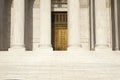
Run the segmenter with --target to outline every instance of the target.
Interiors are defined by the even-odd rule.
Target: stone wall
[[[25,16],[25,45],[27,50],[33,50],[31,49],[35,50],[38,46],[39,40],[39,23],[40,17],[39,10],[40,12],[39,1],[41,0],[26,0],[25,3],[26,1]],[[0,24],[1,26],[0,28],[2,28],[0,32],[1,32],[1,37],[0,41],[1,45],[0,44],[1,48],[0,49],[3,50],[7,50],[9,48],[10,44],[10,37],[12,37],[12,27],[14,22],[13,19],[14,16],[13,11],[14,6],[11,7],[12,3],[12,0],[7,1],[7,0],[3,1],[5,2],[4,5],[0,5],[0,6],[4,6],[3,10],[4,14],[4,18],[0,20],[2,24]],[[90,21],[89,14],[90,16],[89,11],[90,5],[89,0],[80,0],[80,25],[81,29],[80,27],[81,35],[80,33],[82,47],[86,49],[86,50],[90,50],[90,23],[89,19]],[[106,20],[105,24],[101,24],[104,25],[106,24],[106,28],[108,31],[106,34],[107,39],[107,43],[110,48],[112,44],[111,35],[112,34],[111,31],[112,31],[111,28],[111,17],[110,19],[111,13],[111,8],[110,1],[108,0],[106,0],[104,4],[106,4]],[[99,15],[97,16],[96,14],[96,26],[100,24],[98,23],[103,20]],[[99,12],[99,8],[96,8],[96,11]],[[2,11],[1,11],[0,11],[0,15],[1,14],[2,14]],[[67,11],[67,8],[64,10]],[[59,10],[57,9],[52,9],[55,10]],[[98,3],[100,2],[98,1],[97,1]],[[0,9],[1,10],[3,9],[2,8]],[[11,34],[10,32],[11,29]],[[99,5],[98,7],[100,7]],[[97,27],[96,29],[98,29]],[[3,16],[1,15],[0,16]],[[96,37],[97,39],[97,36]]]

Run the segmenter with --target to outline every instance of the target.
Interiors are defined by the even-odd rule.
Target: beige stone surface
[[[23,51],[19,50],[7,51],[0,51],[0,80],[120,80],[120,52],[118,51],[112,51],[112,28],[111,13],[111,9],[110,0],[95,0],[96,5],[96,16],[95,14],[96,20],[95,19],[96,25],[96,31],[95,35],[96,35],[95,39],[96,39],[95,45],[100,43],[101,44],[107,44],[108,49],[101,49],[98,51],[90,51],[90,17],[89,10],[90,6],[89,4],[89,0],[78,0],[79,4],[77,10],[79,11],[73,10],[73,11],[70,17],[72,16],[73,20],[74,23],[72,27],[74,30],[74,24],[78,26],[75,28],[79,29],[81,30],[78,30],[80,34],[75,35],[70,37],[69,40],[75,37],[75,36],[78,37],[74,39],[73,43],[74,44],[76,40],[75,39],[79,39],[80,43],[76,42],[81,45],[82,49],[84,50],[57,51],[50,51],[46,49],[42,50],[35,51],[38,47],[39,46],[40,38],[44,41],[50,43],[50,38],[51,37],[46,34],[46,29],[50,30],[50,24],[52,23],[46,24],[51,21],[46,19],[51,17],[49,16],[41,16],[43,18],[42,28],[41,28],[40,23],[40,11],[40,0],[26,0],[25,3],[25,35],[24,34],[25,44],[26,50],[33,50],[31,51]],[[14,22],[14,4],[9,0],[1,0],[0,5],[0,50],[6,50],[10,47],[10,43],[12,43],[13,39],[13,33],[14,27],[16,27]],[[62,5],[62,8],[53,8],[57,6],[58,5],[52,5],[51,11],[68,11],[68,6],[66,5]],[[41,38],[40,33],[40,28],[43,29],[45,31],[42,35],[43,37]],[[72,6],[73,9],[76,9],[76,6]],[[19,16],[20,22],[23,20],[23,16],[21,20]],[[76,19],[80,19],[79,21],[75,22],[74,20],[78,20]],[[76,32],[72,31],[72,34],[76,34]],[[21,36],[14,37],[18,39],[21,38],[19,37]],[[75,16],[75,14],[80,15],[79,17]],[[46,11],[47,13],[47,9],[46,5],[42,5],[46,7]],[[19,28],[23,27],[18,24]],[[48,13],[50,13],[50,9],[48,9]],[[19,12],[19,10],[16,10],[16,13]],[[80,12],[79,14],[73,12]],[[43,4],[46,0],[43,0]],[[20,6],[17,8],[21,9]],[[47,37],[49,37],[48,41],[46,36]],[[51,7],[47,5],[49,8]],[[16,22],[18,22],[17,20],[16,18]],[[77,25],[79,25],[80,22],[80,26]],[[4,2],[1,1],[6,1]]]
[[[0,52],[0,80],[15,80],[13,79],[22,80],[36,80],[40,79],[45,80],[69,80],[81,80],[79,79],[88,80],[119,80],[120,78],[120,62],[119,64],[120,58],[120,53],[118,52],[89,52],[85,51],[87,52],[54,52],[53,55],[50,51],[49,53],[43,52],[20,52],[12,53],[4,52]]]

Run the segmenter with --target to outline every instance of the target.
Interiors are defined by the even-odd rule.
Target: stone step
[[[21,80],[42,80],[40,79],[45,80],[120,80],[120,65],[116,64],[101,64],[97,63],[95,64],[74,64],[74,66],[69,64],[68,66],[67,64],[61,65],[63,64],[55,65],[43,65],[45,64],[41,65],[1,65],[0,68],[0,80],[12,80],[16,79]]]

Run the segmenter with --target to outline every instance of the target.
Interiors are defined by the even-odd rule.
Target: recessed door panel
[[[67,32],[68,34],[67,27],[67,13],[65,12],[53,12],[52,15],[52,19],[53,17],[52,22],[52,41],[54,50],[67,50],[67,46],[68,36]]]

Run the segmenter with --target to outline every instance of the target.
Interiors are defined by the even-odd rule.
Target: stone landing
[[[0,52],[0,80],[120,80],[120,52],[114,52],[110,51],[112,52],[76,52],[72,53],[68,52],[60,52],[46,53],[30,52],[20,52],[16,53]]]

